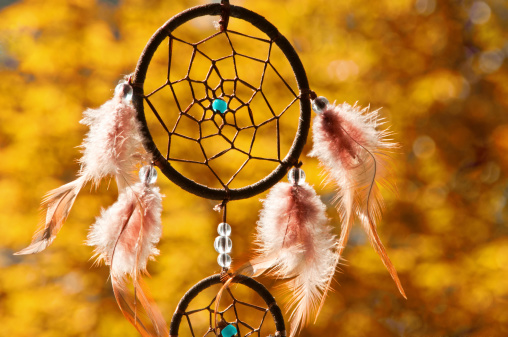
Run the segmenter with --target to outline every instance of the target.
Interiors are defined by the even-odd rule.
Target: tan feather
[[[46,218],[34,235],[31,244],[27,247],[15,253],[15,255],[21,255],[37,253],[47,248],[53,241],[66,220],[75,200],[85,181],[84,177],[80,177],[74,181],[51,191],[46,195],[41,205],[42,207],[46,209]]]
[[[112,275],[111,278],[114,295],[116,300],[123,315],[138,331],[144,337],[166,337],[170,334],[163,316],[149,293],[148,288],[141,279],[137,280],[134,284],[135,293],[132,295],[126,284],[125,278]],[[137,307],[137,300],[139,300],[141,305],[145,310],[145,312],[138,312]]]

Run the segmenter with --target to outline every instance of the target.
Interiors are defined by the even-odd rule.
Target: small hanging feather
[[[84,112],[84,117],[81,123],[87,125],[90,129],[81,146],[83,150],[83,156],[79,161],[81,165],[78,178],[74,181],[49,192],[44,198],[41,207],[46,210],[46,217],[35,234],[30,245],[26,248],[16,253],[17,255],[37,253],[45,249],[52,243],[67,217],[80,190],[88,181],[92,181],[96,186],[104,177],[111,176],[116,178],[120,190],[124,189],[132,180],[131,174],[141,157],[136,150],[141,147],[140,125],[136,118],[136,112],[131,102],[132,88],[127,82],[122,82],[116,87],[114,97],[97,109],[89,109]]]
[[[141,276],[147,273],[147,261],[160,253],[155,246],[159,241],[162,231],[161,223],[162,199],[159,188],[151,185],[156,180],[156,170],[152,167],[148,166],[139,171],[143,181],[137,183],[121,192],[116,202],[106,210],[102,210],[101,215],[92,226],[88,238],[87,244],[95,247],[95,253],[98,258],[97,262],[103,261],[110,266],[110,271],[114,294],[120,308],[125,317],[134,325],[143,336],[167,336],[168,332],[165,321],[149,294],[147,288],[141,283]],[[138,298],[145,311],[146,316],[151,322],[152,329],[137,312],[137,302]],[[127,275],[133,279],[134,295],[130,294],[126,285]]]
[[[390,140],[391,133],[387,130],[377,130],[384,122],[379,117],[378,111],[370,111],[366,108],[362,109],[356,105],[351,106],[346,103],[339,105],[329,104],[325,97],[319,97],[313,101],[313,108],[317,113],[313,125],[313,148],[309,155],[319,159],[327,174],[327,180],[335,183],[338,188],[335,200],[342,220],[342,230],[337,246],[339,250],[335,265],[337,265],[348,240],[349,234],[354,221],[354,214],[358,216],[374,248],[389,271],[401,294],[406,297],[396,271],[387,254],[376,231],[376,222],[381,216],[383,201],[379,186],[394,187],[389,180],[390,176],[389,167],[389,154],[399,146]]]
[[[264,208],[261,212],[257,227],[258,257],[249,262],[248,268],[253,276],[259,275],[265,272],[277,278],[289,278],[286,284],[293,296],[288,306],[292,311],[291,316],[291,336],[295,335],[302,326],[308,323],[311,312],[315,311],[324,294],[325,286],[334,273],[334,263],[336,259],[335,244],[336,238],[331,232],[331,227],[326,225],[328,219],[325,212],[326,208],[312,187],[301,179],[297,179],[293,184],[280,182],[274,186],[263,203]]]
[[[80,160],[81,165],[80,174],[97,185],[104,178],[108,176],[116,177],[120,191],[134,181],[131,174],[135,169],[142,157],[139,151],[142,143],[141,126],[136,117],[137,113],[132,103],[133,88],[127,83],[122,81],[115,89],[114,97],[97,109],[89,109],[84,112],[84,118],[79,122],[90,127],[90,129],[81,146],[84,154]]]

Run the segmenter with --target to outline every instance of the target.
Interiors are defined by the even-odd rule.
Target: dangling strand
[[[222,267],[222,272],[226,273],[231,265],[232,260],[229,254],[232,250],[232,241],[230,237],[231,232],[231,228],[229,224],[225,222],[223,222],[218,225],[217,231],[219,235],[214,242],[214,247],[216,251],[219,255],[217,261],[220,267]]]
[[[230,324],[223,319],[219,323],[217,319],[221,297],[223,292],[229,285],[232,282],[233,278],[228,272],[232,262],[231,256],[229,254],[232,250],[232,241],[230,237],[231,231],[231,226],[226,222],[227,218],[227,202],[225,199],[222,204],[218,205],[221,210],[222,210],[223,214],[222,222],[218,226],[217,231],[219,235],[214,241],[214,248],[219,255],[217,259],[218,264],[222,269],[221,273],[224,284],[219,291],[215,300],[215,329],[220,336],[227,337],[231,337],[237,334],[237,328],[232,324]]]

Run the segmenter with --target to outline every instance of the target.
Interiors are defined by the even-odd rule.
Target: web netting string
[[[168,38],[169,53],[166,82],[156,89],[143,97],[167,135],[167,150],[165,154],[165,159],[170,162],[181,162],[206,166],[219,182],[223,188],[227,188],[251,160],[267,161],[281,164],[283,159],[281,152],[280,119],[287,111],[299,101],[300,97],[277,69],[271,61],[271,55],[275,40],[261,38],[244,34],[231,30],[226,30],[212,35],[196,43],[190,43],[171,34]],[[275,74],[293,98],[281,111],[274,107],[263,90],[266,74],[268,68]],[[167,126],[152,100],[153,96],[161,93],[163,88],[169,88],[178,111],[178,116],[173,126]],[[172,81],[171,61],[174,52],[173,48],[174,40],[192,47],[192,53],[185,76]],[[224,180],[209,163],[230,152],[238,152],[246,158],[238,169],[228,180]],[[253,150],[260,128],[267,126],[274,123],[276,153],[275,157],[265,157],[254,154]],[[235,35],[254,40],[267,44],[268,48],[266,59],[249,56],[237,51],[230,35]],[[173,138],[180,138],[197,143],[202,155],[202,161],[180,158],[172,153],[172,142]],[[218,58],[211,57],[199,47],[221,35],[225,36],[231,49],[231,54]],[[245,80],[240,76],[238,67],[241,57],[263,65],[259,83],[251,83]],[[200,80],[192,73],[196,65],[194,64],[198,55],[203,57],[209,61],[210,65],[204,79]],[[252,107],[252,102],[260,95],[268,110],[271,117],[261,120]],[[178,97],[176,85],[186,83],[190,89],[192,100],[189,105],[184,105]],[[218,139],[227,142],[228,147],[217,153],[212,153],[205,145],[207,139]],[[228,60],[232,60],[234,76],[223,75],[220,66]],[[195,123],[198,131],[193,137],[189,136],[186,128],[189,122]],[[248,129],[252,133],[251,140],[247,143],[238,140],[240,133],[244,134]],[[204,87],[205,95],[199,95],[203,90],[197,90],[200,86]],[[210,125],[215,126],[215,132],[211,132]],[[250,91],[250,95],[245,94],[245,88]],[[210,83],[218,79],[218,83]]]
[[[232,300],[232,302],[223,310],[218,311],[217,314],[220,318],[219,329],[224,329],[229,323],[234,325],[239,335],[242,335],[242,331],[244,332],[243,336],[261,336],[261,329],[269,312],[269,308],[255,305],[239,300],[233,295],[232,291],[228,287],[227,291]],[[209,324],[208,329],[203,336],[214,335],[216,330],[213,327],[213,319],[216,312],[214,309],[216,298],[213,298],[209,305],[203,308],[186,311],[183,314],[187,322],[189,329],[193,337],[196,335],[192,324],[192,315],[205,311],[207,311]],[[239,313],[238,306],[244,306],[260,312],[263,314],[258,326],[254,327],[240,317]],[[233,322],[228,322],[225,317],[228,312],[233,312],[235,319]]]
[[[223,295],[221,309],[216,310],[217,296],[213,296],[212,300],[208,300],[204,306],[193,309],[188,308],[189,304],[194,301],[209,288],[222,285],[223,278],[221,274],[217,274],[203,280],[190,289],[182,298],[176,310],[170,325],[170,337],[177,337],[183,321],[191,336],[231,336],[228,331],[234,331],[240,336],[286,336],[284,324],[281,312],[273,297],[264,286],[254,280],[242,275],[236,275],[231,286],[226,288],[228,302]],[[235,288],[239,284],[256,293],[264,301],[264,305],[253,304],[238,299],[233,292],[244,290]],[[215,315],[219,320],[215,327]],[[267,319],[270,315],[273,321]]]
[[[285,336],[284,318],[272,295],[260,284],[251,278],[240,273],[228,274],[231,261],[231,228],[226,221],[226,205],[228,201],[249,198],[265,191],[281,180],[290,168],[298,164],[308,133],[311,118],[310,103],[311,93],[303,65],[291,44],[275,27],[260,15],[241,7],[230,5],[228,1],[195,7],[178,14],[165,23],[152,37],[142,53],[131,82],[134,89],[133,103],[141,123],[145,148],[152,156],[154,162],[170,180],[185,190],[201,197],[222,201],[223,222],[219,224],[214,246],[219,255],[217,261],[222,268],[222,273],[203,280],[191,289],[182,299],[173,317],[169,336],[177,336],[180,323],[184,317],[192,336],[209,335],[228,337],[238,334],[242,336]],[[237,283],[245,285],[265,301],[266,307],[246,297],[248,293],[238,293]],[[214,32],[202,33],[213,26],[208,16],[221,18]],[[205,314],[207,326],[200,331],[196,326],[204,320],[195,317]],[[256,318],[242,313],[245,308],[262,314]],[[208,300],[203,302],[193,300],[201,291]],[[207,288],[213,285],[220,285],[216,292],[207,293]],[[194,308],[187,308],[192,300]],[[272,319],[266,319],[270,311]]]
[[[202,197],[218,200],[234,200],[248,198],[266,190],[282,179],[289,169],[298,163],[310,126],[310,90],[304,68],[291,43],[266,19],[252,11],[224,3],[196,7],[178,14],[163,25],[152,37],[142,54],[133,77],[134,96],[133,101],[138,112],[145,138],[145,147],[153,156],[155,163],[167,177],[183,189]],[[180,26],[189,22],[200,30],[204,27],[212,28],[211,21],[202,21],[205,16],[220,16],[220,21],[215,32],[196,38],[199,33],[181,33]],[[247,28],[247,35],[234,27],[246,23],[252,24],[258,31]],[[241,20],[229,20],[229,27],[226,23],[228,17]]]

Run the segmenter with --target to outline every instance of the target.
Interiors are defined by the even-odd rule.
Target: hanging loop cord
[[[220,31],[223,32],[227,30],[229,21],[230,13],[230,5],[229,0],[222,0],[221,3],[221,18],[219,22],[220,27]]]

